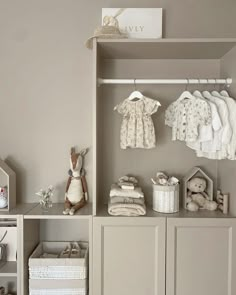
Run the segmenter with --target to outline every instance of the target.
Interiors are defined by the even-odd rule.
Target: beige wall
[[[52,184],[56,185],[57,189],[55,200],[63,200],[63,193],[69,164],[68,160],[70,145],[77,145],[80,149],[87,146],[91,148],[92,138],[92,124],[91,81],[92,67],[91,52],[84,47],[84,40],[93,33],[93,29],[100,21],[101,7],[161,7],[165,8],[164,27],[165,37],[236,37],[235,15],[236,11],[236,1],[228,0],[197,0],[129,1],[51,0],[0,0],[0,128],[1,132],[0,157],[7,160],[17,172],[17,183],[18,201],[36,201],[34,194],[39,188]],[[86,159],[89,187],[91,191],[92,159],[91,150]]]

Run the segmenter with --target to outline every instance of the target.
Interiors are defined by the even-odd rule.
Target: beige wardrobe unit
[[[138,295],[165,295],[165,218],[128,218],[94,217],[93,228],[93,255],[94,259],[93,264],[93,295],[129,295],[133,294]]]
[[[158,169],[177,175],[180,179],[194,166],[200,166],[213,178],[216,189],[221,182],[219,162],[196,157],[195,153],[179,142],[171,142],[171,132],[164,124],[164,111],[169,104],[182,93],[185,87],[176,85],[138,85],[137,89],[154,98],[159,98],[162,105],[158,114],[153,120],[158,133],[158,148],[149,151],[137,150],[119,150],[119,132],[121,119],[113,111],[113,107],[124,99],[133,89],[133,85],[110,85],[98,86],[98,78],[114,79],[133,78],[179,79],[178,78],[235,78],[234,73],[229,72],[226,62],[236,48],[236,39],[161,39],[159,40],[94,40],[93,47],[94,70],[93,77],[94,92],[93,127],[93,212],[93,283],[93,295],[134,295],[236,295],[236,286],[234,280],[236,272],[236,207],[231,208],[232,216],[226,216],[219,212],[203,212],[191,213],[183,210],[178,214],[167,215],[155,213],[150,207],[152,192],[150,179]],[[110,184],[126,173],[134,173],[139,179],[148,203],[147,216],[134,218],[120,217],[108,217],[107,206]],[[188,90],[203,90],[205,86],[192,87]],[[230,191],[232,199],[235,191]]]
[[[232,295],[236,294],[236,219],[232,218],[217,218],[167,218],[166,264],[166,295]]]
[[[139,218],[115,217],[93,217],[93,295],[128,295],[132,294],[145,295],[236,295],[236,284],[235,280],[236,274],[236,218],[225,218],[217,212],[211,212],[208,216],[203,212],[198,215],[184,211],[169,217],[163,214],[158,217],[153,216]]]

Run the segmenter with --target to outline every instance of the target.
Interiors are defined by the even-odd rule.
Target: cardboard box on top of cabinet
[[[118,20],[121,33],[126,33],[128,38],[162,38],[162,8],[102,8],[102,23],[105,16],[110,16],[114,17]]]

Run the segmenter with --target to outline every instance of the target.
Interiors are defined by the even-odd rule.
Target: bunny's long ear
[[[88,148],[86,148],[80,151],[80,155],[83,156],[88,152]]]
[[[73,147],[71,147],[71,155],[75,153],[75,148]]]

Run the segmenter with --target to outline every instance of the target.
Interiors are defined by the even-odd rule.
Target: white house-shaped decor
[[[187,185],[188,181],[195,177],[200,177],[205,179],[207,183],[206,193],[207,193],[211,201],[212,199],[213,201],[213,181],[202,169],[198,167],[194,167],[183,179],[183,205],[186,210],[187,203],[186,202],[188,190]]]
[[[9,211],[15,207],[16,205],[16,175],[14,171],[2,160],[0,158],[0,187],[6,187],[7,189],[7,198],[8,200],[7,205],[8,203],[7,207],[3,208],[0,208],[0,211]]]

